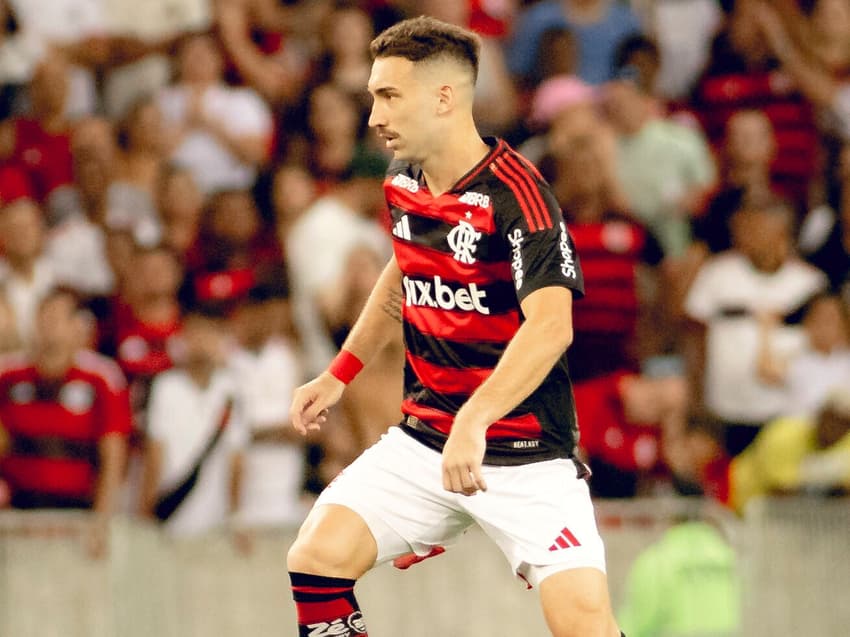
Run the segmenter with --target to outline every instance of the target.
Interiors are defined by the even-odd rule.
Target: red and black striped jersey
[[[566,287],[579,297],[583,295],[583,278],[576,251],[557,203],[548,186],[532,164],[500,140],[488,139],[491,151],[451,189],[435,198],[429,191],[418,166],[400,163],[391,164],[384,186],[391,217],[394,252],[403,276],[403,326],[406,351],[403,429],[424,443],[441,451],[457,411],[490,374],[524,319],[519,302],[536,290],[550,286]],[[511,412],[488,428],[485,464],[520,464],[558,457],[571,457],[577,440],[577,424],[566,356],[562,356],[539,387]]]

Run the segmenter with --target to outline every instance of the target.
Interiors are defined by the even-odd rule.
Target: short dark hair
[[[479,63],[480,39],[476,34],[463,28],[426,16],[420,16],[399,22],[382,32],[371,42],[370,51],[373,58],[390,57],[397,56],[416,62],[433,59],[445,56],[470,67],[473,73],[473,79],[477,79]]]
[[[657,60],[660,60],[660,52],[657,43],[644,35],[637,34],[628,37],[620,43],[615,52],[613,64],[613,69],[615,76],[625,67],[631,64],[634,55],[640,52],[644,52],[649,54]]]

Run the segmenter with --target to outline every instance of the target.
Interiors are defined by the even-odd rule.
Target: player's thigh
[[[441,455],[414,440],[394,426],[374,445],[368,449],[333,481],[320,496],[314,508],[317,512],[326,507],[351,511],[356,515],[357,527],[362,531],[361,523],[365,525],[373,541],[368,545],[375,550],[371,564],[384,562],[409,552],[425,555],[435,546],[449,544],[472,523],[472,519],[456,505],[457,495],[445,491],[442,486]],[[309,538],[317,536],[309,519],[302,534]],[[316,514],[321,529],[324,515]]]
[[[467,499],[466,509],[503,552],[517,575],[536,587],[553,570],[592,568],[604,573],[606,568],[603,542],[597,530],[594,511],[586,481],[578,477],[577,465],[567,458],[514,467],[484,467],[485,477],[488,484],[488,491]]]
[[[370,529],[363,518],[354,511],[344,506],[329,504],[313,508],[302,525],[295,542],[290,548],[287,558],[287,563],[289,571],[324,575],[330,577],[339,577],[356,579],[363,575],[375,563],[377,552],[377,545]]]
[[[545,619],[554,637],[619,637],[619,632],[611,608],[606,574],[595,568],[577,568],[557,571],[546,576],[540,583],[540,597]]]

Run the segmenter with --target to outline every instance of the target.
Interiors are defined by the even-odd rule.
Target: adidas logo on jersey
[[[417,193],[419,190],[419,185],[417,181],[403,174],[397,174],[391,181],[391,185],[407,190],[412,193]]]
[[[486,290],[479,290],[477,285],[473,283],[454,289],[443,282],[440,276],[434,276],[433,281],[415,279],[405,276],[403,282],[407,306],[420,306],[436,308],[447,310],[477,311],[481,314],[489,315],[491,310],[485,305],[486,295]]]
[[[393,227],[392,232],[393,236],[409,241],[411,240],[411,233],[408,215],[404,215]]]
[[[490,196],[472,191],[467,191],[459,198],[459,202],[468,205],[483,208],[490,208]]]

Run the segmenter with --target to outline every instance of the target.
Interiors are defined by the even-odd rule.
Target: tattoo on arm
[[[382,308],[385,313],[399,323],[402,323],[402,296],[400,292],[394,290],[390,290],[388,298],[383,304]]]

